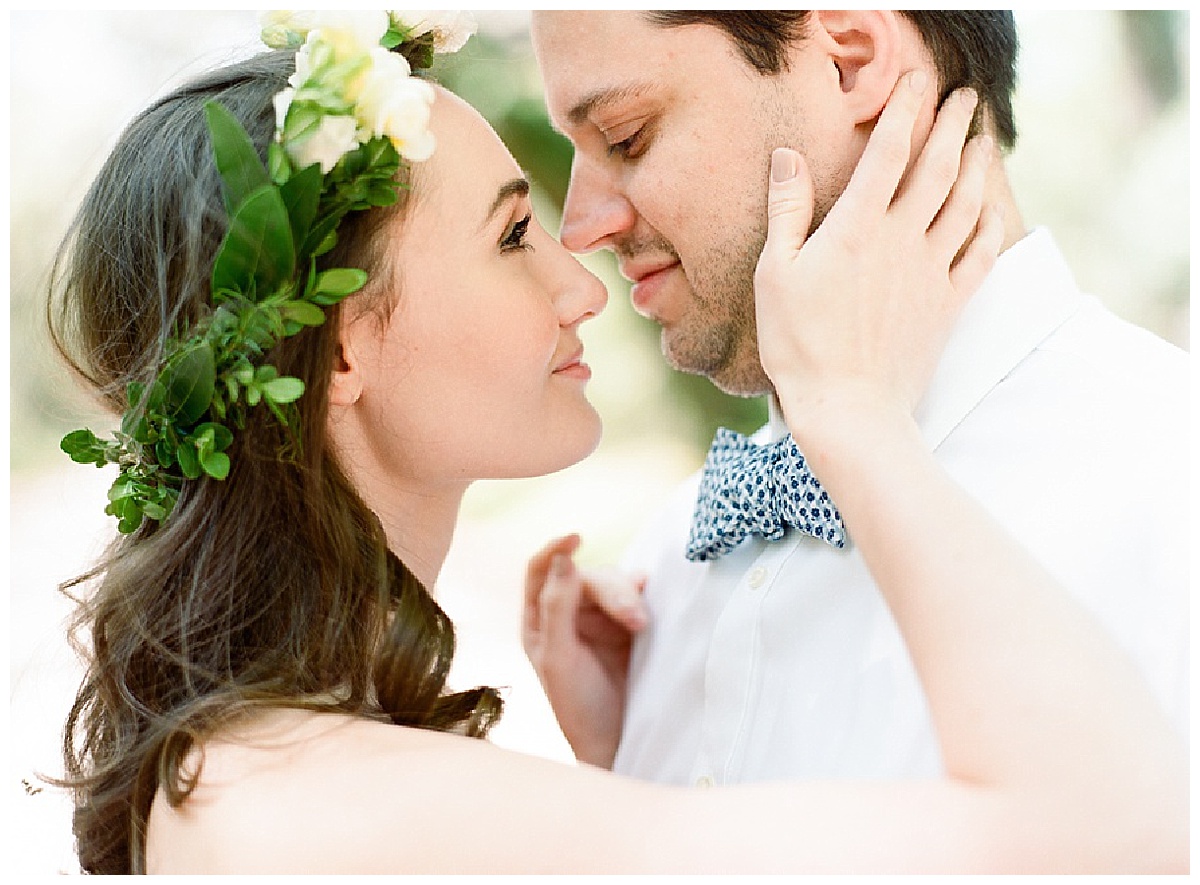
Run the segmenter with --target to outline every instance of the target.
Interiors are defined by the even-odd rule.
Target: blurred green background
[[[57,770],[58,731],[79,675],[64,639],[63,620],[70,608],[54,586],[84,570],[115,530],[102,511],[109,473],[69,463],[56,444],[64,432],[87,423],[97,429],[109,423],[82,396],[48,353],[42,320],[44,288],[51,255],[84,191],[125,123],[155,96],[195,71],[257,51],[257,16],[251,12],[88,12],[83,11],[10,12],[10,594],[10,765],[15,780]],[[1018,12],[1022,49],[1016,109],[1022,136],[1008,166],[1028,225],[1050,226],[1083,284],[1119,314],[1184,347],[1189,347],[1190,202],[1189,119],[1190,20],[1187,11]],[[470,493],[436,592],[458,626],[459,650],[452,678],[458,686],[484,682],[504,688],[508,711],[493,738],[500,745],[565,761],[572,759],[518,644],[522,575],[526,558],[552,535],[578,530],[585,538],[580,557],[590,565],[610,562],[681,479],[697,468],[717,424],[753,431],[766,413],[762,402],[725,397],[705,381],[668,370],[659,353],[657,328],[633,313],[610,255],[582,259],[610,288],[608,311],[582,330],[594,376],[588,392],[605,420],[605,439],[594,456],[549,478],[476,484]],[[483,111],[536,182],[535,200],[542,222],[555,231],[571,158],[570,145],[548,128],[524,12],[480,12],[478,36],[439,70],[444,81]],[[32,874],[71,868],[68,809],[63,798],[46,788],[35,797],[19,796],[10,868]]]

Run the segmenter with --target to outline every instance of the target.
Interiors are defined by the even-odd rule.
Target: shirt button
[[[705,775],[698,778],[695,783],[695,786],[699,788],[711,788],[714,784],[713,778],[709,776]]]
[[[767,570],[760,566],[755,568],[748,574],[748,584],[751,589],[759,589],[765,583],[767,576]]]

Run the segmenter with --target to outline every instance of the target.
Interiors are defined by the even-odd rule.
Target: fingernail
[[[928,81],[928,75],[924,70],[918,69],[909,73],[908,78],[909,86],[915,93],[920,94],[924,92]]]
[[[771,161],[771,180],[776,183],[783,183],[795,177],[798,170],[797,157],[792,150],[784,148],[778,148],[773,151]]]
[[[558,578],[563,578],[569,573],[569,561],[566,557],[559,555],[555,555],[551,560],[549,572],[551,577]]]
[[[978,100],[978,96],[975,90],[971,88],[964,88],[959,90],[959,100],[969,107],[973,109]]]

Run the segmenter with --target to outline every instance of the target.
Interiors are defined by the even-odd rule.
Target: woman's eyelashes
[[[523,218],[515,222],[506,232],[500,244],[502,252],[524,251],[533,248],[527,241],[528,230],[532,217],[531,213],[527,213]]]

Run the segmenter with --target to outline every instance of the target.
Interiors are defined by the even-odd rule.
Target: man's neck
[[[1002,253],[1023,238],[1028,232],[1022,217],[1005,168],[1003,155],[996,149],[993,156],[984,193],[984,204],[993,206],[1001,212],[1005,232],[1001,248]]]

